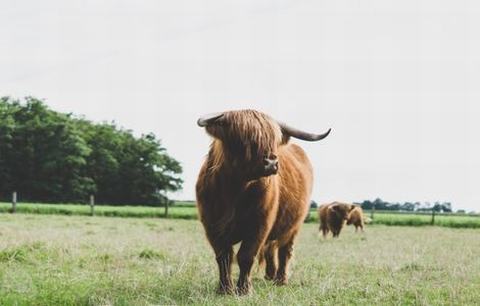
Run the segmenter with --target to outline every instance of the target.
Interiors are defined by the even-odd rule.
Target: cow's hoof
[[[242,296],[250,294],[251,290],[251,286],[247,285],[243,285],[245,286],[241,286],[237,287],[236,291],[237,295]]]
[[[288,280],[285,278],[276,278],[274,281],[275,285],[280,286],[284,286],[288,284]]]
[[[235,289],[234,291],[233,286],[229,287],[230,286],[219,286],[217,290],[217,294],[224,295],[232,295],[235,293]]]

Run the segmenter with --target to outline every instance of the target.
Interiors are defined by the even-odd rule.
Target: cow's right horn
[[[224,115],[223,113],[212,113],[204,116],[200,117],[197,121],[198,126],[203,127],[205,127],[213,123]]]

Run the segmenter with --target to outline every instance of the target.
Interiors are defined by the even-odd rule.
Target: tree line
[[[381,200],[382,199],[378,198],[373,201],[366,200],[358,204],[364,209],[369,210],[374,209],[378,210],[397,211],[425,211],[448,212],[452,212],[452,204],[449,202],[440,202],[438,201],[433,203],[427,202],[423,203],[417,202],[407,202],[401,203],[397,202],[393,203]]]
[[[431,212],[432,210],[436,212],[452,212],[452,204],[449,202],[440,202],[438,201],[433,203],[427,202],[423,203],[419,202],[406,202],[402,203],[396,202],[392,203],[378,198],[373,201],[369,200],[366,200],[360,203],[354,203],[360,205],[363,209],[368,210],[377,209],[375,210],[398,211],[406,211]],[[310,208],[316,208],[319,206],[317,202],[311,201]],[[458,211],[461,212],[466,212],[464,211]]]
[[[17,191],[22,201],[61,203],[74,202],[86,202],[90,194],[95,194],[96,203],[118,205],[157,205],[167,202],[165,192],[180,190],[183,181],[178,177],[182,172],[181,164],[169,155],[154,134],[147,134],[136,138],[131,131],[119,127],[114,123],[94,123],[84,118],[51,110],[41,100],[31,97],[20,100],[2,96],[0,100],[0,200],[8,200],[13,190]]]

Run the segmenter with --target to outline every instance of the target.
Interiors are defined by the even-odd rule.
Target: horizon
[[[246,108],[257,109],[298,128],[318,134],[332,127],[332,134],[319,144],[294,141],[304,148],[314,165],[315,185],[312,197],[318,204],[334,201],[357,202],[379,198],[390,202],[451,202],[454,210],[480,211],[480,191],[477,187],[480,170],[480,144],[475,131],[480,130],[478,99],[480,95],[480,39],[475,31],[480,25],[480,3],[463,0],[463,5],[431,0],[397,2],[374,0],[363,3],[317,1],[234,1],[231,8],[219,0],[206,2],[184,1],[166,4],[155,1],[86,3],[50,0],[40,3],[30,1],[0,4],[0,35],[5,38],[0,43],[0,96],[22,97],[31,96],[41,99],[55,111],[71,113],[96,122],[114,122],[138,135],[152,132],[159,138],[169,154],[183,164],[184,191],[170,194],[170,198],[194,199],[194,186],[196,177],[211,140],[205,132],[196,126],[196,119],[205,113]]]

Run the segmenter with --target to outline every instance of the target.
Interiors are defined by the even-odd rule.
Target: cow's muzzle
[[[263,164],[264,166],[264,172],[265,176],[273,175],[277,174],[278,170],[278,158],[264,158]]]

